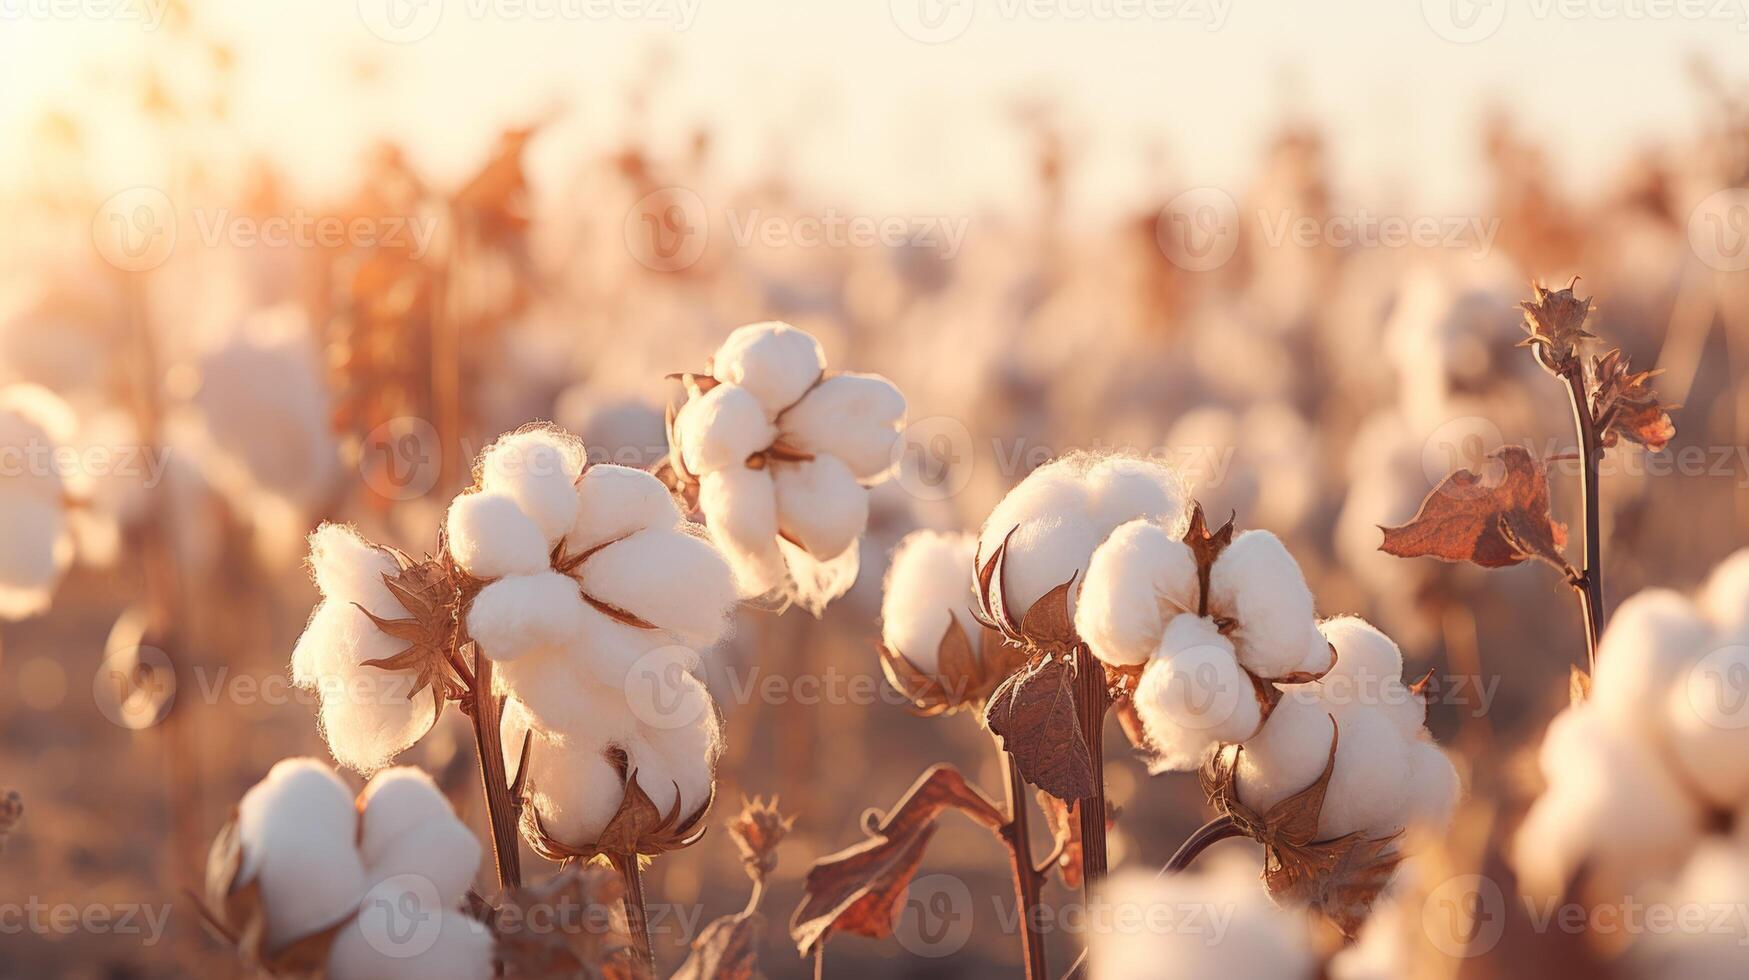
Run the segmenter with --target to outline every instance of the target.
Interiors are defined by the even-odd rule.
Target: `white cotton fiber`
[[[494,951],[492,933],[481,923],[443,904],[432,904],[429,891],[399,877],[374,886],[361,900],[359,918],[341,930],[329,952],[326,975],[331,980],[490,980],[494,975]]]
[[[579,568],[581,586],[586,594],[670,632],[687,644],[708,648],[725,634],[737,597],[734,575],[722,555],[707,541],[678,530],[654,529],[641,531],[601,549]]]
[[[547,730],[567,729],[584,726],[595,703],[582,693],[591,680],[588,658],[603,655],[599,651],[586,654],[580,649],[565,646],[536,649],[514,660],[497,664],[494,679],[497,690],[525,703],[525,710],[536,719],[540,727]]]
[[[1649,739],[1661,738],[1666,709],[1666,695],[1675,681],[1684,676],[1707,638],[1708,628],[1687,598],[1666,589],[1649,589],[1629,597],[1615,611],[1600,642],[1589,701],[1618,725],[1625,725]]]
[[[400,653],[407,644],[378,629],[359,607],[342,599],[332,598],[319,603],[291,655],[293,680],[299,687],[318,692],[322,702],[319,725],[336,759],[349,768],[368,773],[382,767],[420,738],[432,723],[434,707],[430,690],[412,696],[412,674],[364,665],[369,661],[386,659]],[[391,619],[406,614],[393,602],[375,613]]]
[[[361,822],[358,846],[362,858],[368,866],[379,861],[388,846],[428,822],[455,818],[450,804],[426,772],[414,766],[400,766],[380,771],[370,780],[357,798]]]
[[[680,645],[669,631],[647,630],[624,623],[592,608],[585,608],[582,629],[567,650],[567,655],[574,665],[581,667],[581,675],[615,692],[623,692],[628,681],[628,670],[635,665],[643,666],[650,662],[643,659],[654,650],[663,650],[692,664],[700,661],[698,647]]]
[[[495,578],[506,575],[530,574],[550,567],[549,547],[539,528],[510,497],[497,493],[463,493],[451,502],[446,521],[448,546],[456,561],[469,573],[481,578]]]
[[[622,802],[623,788],[620,776],[603,753],[603,744],[584,739],[570,738],[561,743],[538,735],[531,749],[528,785],[530,800],[547,834],[560,842],[580,847],[594,844]],[[508,740],[505,746],[507,754],[513,751]]]
[[[1328,704],[1358,705],[1378,710],[1390,718],[1400,734],[1406,738],[1419,735],[1425,723],[1425,703],[1402,682],[1402,655],[1396,643],[1376,628],[1358,617],[1344,616],[1327,620],[1318,626],[1325,641],[1320,650],[1334,647],[1337,653],[1336,664],[1315,687],[1319,697]]]
[[[505,435],[488,447],[479,460],[479,483],[484,491],[511,497],[540,530],[549,547],[568,531],[577,516],[579,502],[575,482],[583,468],[586,456],[582,443],[573,436],[551,427],[538,427]]]
[[[1201,764],[1216,744],[1243,741],[1257,732],[1262,716],[1254,685],[1238,666],[1231,643],[1207,620],[1187,614],[1173,619],[1165,628],[1157,656],[1145,667],[1133,699],[1152,746],[1159,754],[1156,770],[1192,770]]]
[[[1156,461],[1126,456],[1109,456],[1098,459],[1088,470],[1086,476],[1091,505],[1090,515],[1105,533],[1131,520],[1144,519],[1163,526],[1171,537],[1182,538],[1189,521],[1188,507],[1189,492],[1177,470]]]
[[[381,610],[396,605],[382,577],[397,571],[397,564],[387,552],[369,543],[350,525],[323,523],[310,535],[308,564],[317,587],[323,597],[362,604],[381,615]]]
[[[937,670],[940,646],[951,620],[956,620],[976,653],[982,629],[970,613],[974,603],[972,566],[976,541],[970,534],[919,530],[900,540],[886,576],[881,609],[883,643],[925,674]]]
[[[854,545],[866,526],[868,515],[868,494],[844,463],[829,455],[802,462],[778,463],[772,466],[779,528],[782,534],[822,561],[832,559]]]
[[[1411,802],[1409,739],[1405,739],[1386,716],[1375,710],[1360,709],[1337,712],[1340,735],[1335,764],[1319,822],[1318,839],[1330,839],[1357,832],[1374,838],[1392,835],[1406,826]]]
[[[1075,606],[1075,628],[1098,658],[1112,665],[1142,664],[1160,643],[1161,633],[1170,618],[1184,612],[1196,613],[1200,588],[1195,561],[1188,547],[1164,528],[1142,519],[1119,526],[1092,554]]]
[[[681,516],[667,487],[652,474],[628,467],[610,464],[596,464],[585,471],[577,485],[579,504],[577,517],[567,536],[567,551],[576,554],[647,528],[670,529],[680,524]]]
[[[264,780],[246,792],[238,806],[238,831],[244,855],[239,882],[258,881],[266,920],[265,938],[269,948],[278,948],[336,923],[351,913],[363,891],[363,871],[354,842],[357,820],[351,793],[331,769],[314,759],[300,758],[278,762]]]
[[[825,379],[782,416],[779,424],[785,443],[810,454],[828,454],[838,457],[860,481],[878,481],[892,467],[892,448],[905,413],[905,398],[891,382],[881,376],[845,373]]]
[[[1668,756],[1691,787],[1716,806],[1731,810],[1749,801],[1749,644],[1742,641],[1697,649],[1695,660],[1670,682],[1666,699]]]
[[[714,540],[730,562],[742,596],[760,596],[781,584],[785,573],[783,560],[777,545],[778,527],[777,506],[774,482],[768,469],[733,468],[702,476],[700,481],[699,504]]]
[[[1743,548],[1734,553],[1714,568],[1701,592],[1698,600],[1701,607],[1718,630],[1733,642],[1749,643],[1749,548]]]
[[[486,655],[499,662],[512,660],[534,650],[566,643],[581,631],[585,605],[575,579],[551,570],[528,575],[511,575],[489,583],[476,595],[468,609],[467,624],[469,635]]]
[[[1239,757],[1237,784],[1241,800],[1261,813],[1287,797],[1309,786],[1321,773],[1328,759],[1334,724],[1325,706],[1314,698],[1288,695],[1279,701],[1257,735],[1246,741]]]
[[[1205,980],[1219,976],[1236,980],[1309,980],[1318,974],[1318,960],[1304,917],[1276,906],[1266,894],[1250,861],[1233,861],[1202,871],[1204,857],[1195,870],[1170,876],[1135,870],[1117,873],[1101,885],[1097,907],[1108,914],[1094,916],[1087,939],[1089,975],[1093,980]]]
[[[1074,579],[1078,583],[1103,535],[1103,530],[1082,514],[1071,512],[1063,516],[1034,519],[1023,524],[1009,541],[1003,567],[1004,595],[1009,616],[1016,623],[1021,622],[1034,603],[1054,589]],[[1069,611],[1073,615],[1076,590],[1071,585]]]
[[[1429,738],[1424,735],[1408,739],[1408,797],[1405,817],[1408,823],[1429,832],[1441,834],[1447,829],[1462,793],[1461,783],[1456,769],[1445,752]]]
[[[755,397],[768,415],[772,417],[799,400],[820,377],[825,365],[824,355],[818,343],[810,334],[784,323],[772,321],[742,326],[731,333],[711,359],[711,371],[718,380],[745,390]]]
[[[379,854],[365,862],[365,879],[368,887],[400,876],[416,877],[430,883],[445,906],[459,902],[477,874],[483,850],[480,840],[462,823],[451,814],[412,827],[386,843]]]
[[[777,435],[777,431],[754,396],[746,390],[730,385],[720,385],[683,405],[675,418],[674,431],[686,468],[697,476],[746,464],[748,457],[771,446]]]
[[[0,492],[0,619],[19,619],[45,612],[51,603],[54,589],[73,558],[73,541],[68,529],[65,512],[58,503],[45,501],[31,495],[12,491],[9,483],[6,490]]]
[[[1242,665],[1260,677],[1279,677],[1298,668],[1315,639],[1316,629],[1313,599],[1300,568],[1278,538],[1266,531],[1254,530],[1239,534],[1215,561],[1210,578],[1210,610],[1237,620],[1238,630],[1233,634]]]

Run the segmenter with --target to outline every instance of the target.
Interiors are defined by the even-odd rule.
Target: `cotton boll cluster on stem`
[[[1653,589],[1636,594],[1619,607],[1601,641],[1588,695],[1552,721],[1538,756],[1547,787],[1526,816],[1515,842],[1515,865],[1527,888],[1543,894],[1561,894],[1582,875],[1587,893],[1616,897],[1673,874],[1714,826],[1738,823],[1749,809],[1749,707],[1743,706],[1738,681],[1749,665],[1749,552],[1743,549],[1716,568],[1694,601],[1669,590]]]
[[[796,603],[816,615],[855,581],[859,558],[856,546],[868,519],[868,487],[886,480],[892,468],[891,451],[905,413],[905,399],[891,383],[880,376],[826,371],[822,349],[812,335],[783,323],[750,324],[733,331],[712,357],[706,375],[683,375],[690,396],[671,421],[669,475],[697,503],[713,536],[729,558],[743,595]]]
[[[0,390],[0,449],[5,465],[0,468],[0,619],[15,620],[40,614],[49,608],[54,592],[74,558],[75,548],[69,513],[70,489],[55,452],[72,436],[76,422],[70,408],[55,394],[35,385],[15,384]]]
[[[460,909],[478,866],[482,848],[425,773],[408,767],[379,772],[356,798],[329,767],[313,759],[287,759],[242,797],[233,820],[216,838],[207,870],[209,913],[249,960],[273,974],[321,973],[336,980],[450,979],[469,980],[494,976],[494,950],[491,932]]]

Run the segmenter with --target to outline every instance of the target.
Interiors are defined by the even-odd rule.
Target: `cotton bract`
[[[868,520],[868,487],[884,481],[892,468],[891,452],[906,411],[904,398],[890,381],[875,375],[826,372],[823,352],[812,336],[787,324],[771,322],[743,326],[732,333],[711,359],[712,386],[691,398],[676,414],[673,428],[679,459],[698,486],[699,505],[713,536],[730,560],[740,591],[747,596],[780,595],[818,614],[830,600],[847,590],[856,577],[858,540]]]
[[[482,849],[425,773],[407,767],[380,772],[356,799],[330,768],[314,759],[288,759],[276,765],[238,804],[237,826],[241,857],[233,887],[257,886],[264,923],[264,947],[271,953],[309,937],[331,932],[325,974],[342,980],[409,977],[486,978],[493,972],[492,938],[485,927],[459,910],[477,869]]]

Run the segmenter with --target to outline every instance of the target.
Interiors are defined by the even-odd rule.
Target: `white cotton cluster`
[[[1627,891],[1648,880],[1672,874],[1701,839],[1708,812],[1749,813],[1749,706],[1744,678],[1749,675],[1749,548],[1736,553],[1716,568],[1694,600],[1665,589],[1646,590],[1627,599],[1615,612],[1600,643],[1588,700],[1563,712],[1550,726],[1538,759],[1548,787],[1531,808],[1515,839],[1515,863],[1521,879],[1543,893],[1561,892],[1581,868],[1597,888]]]
[[[1267,896],[1255,873],[1255,865],[1244,862],[1215,863],[1212,870],[1165,875],[1132,871],[1114,875],[1101,887],[1099,900],[1089,905],[1089,975],[1095,980],[1205,980],[1210,977],[1308,979],[1318,975],[1318,960],[1305,919],[1277,907]]]
[[[857,542],[867,523],[869,504],[867,488],[885,480],[892,469],[891,451],[905,414],[905,400],[893,383],[875,375],[826,372],[823,352],[813,336],[786,324],[771,322],[746,325],[732,332],[710,361],[715,386],[688,401],[675,416],[673,431],[683,465],[699,482],[699,505],[713,536],[730,560],[743,596],[781,594],[816,613],[848,588],[856,577]]]
[[[383,577],[399,570],[393,555],[369,543],[348,525],[324,524],[310,535],[308,563],[321,597],[293,651],[291,669],[295,685],[320,695],[320,727],[331,752],[342,765],[366,774],[381,768],[423,736],[436,719],[436,701],[430,688],[414,694],[415,678],[411,672],[366,665],[399,654],[408,644],[379,629],[370,616],[393,621],[410,615],[387,587]]]
[[[47,611],[54,593],[76,552],[67,507],[69,486],[63,460],[56,454],[77,428],[71,408],[47,389],[31,384],[16,384],[0,389],[0,619],[17,620]]]
[[[480,458],[478,488],[455,499],[446,520],[447,542],[460,568],[486,581],[466,611],[467,633],[494,663],[496,686],[507,695],[504,742],[508,763],[514,770],[525,733],[533,731],[528,784],[535,809],[552,838],[578,847],[592,843],[620,803],[622,779],[607,756],[623,752],[627,769],[664,814],[678,801],[685,816],[708,801],[719,738],[714,704],[696,676],[700,652],[724,638],[738,594],[732,570],[710,541],[685,522],[666,486],[647,472],[609,464],[587,466],[583,445],[562,430],[540,426],[499,438]]]
[[[1749,844],[1740,830],[1736,839],[1710,838],[1699,843],[1672,881],[1652,889],[1653,907],[1662,918],[1656,926],[1643,928],[1633,948],[1622,958],[1620,976],[1652,980],[1674,976],[1689,980],[1737,980],[1744,975],[1745,948],[1749,948],[1749,919],[1744,912],[1749,896]]]
[[[975,603],[973,568],[976,538],[969,534],[921,530],[905,536],[895,549],[885,582],[881,610],[883,643],[923,673],[932,674],[937,668],[941,643],[952,621],[957,621],[975,651],[982,628],[972,614]]]
[[[233,887],[258,886],[266,950],[271,953],[306,937],[334,929],[325,974],[338,980],[387,980],[437,977],[465,980],[493,975],[492,938],[484,926],[460,912],[461,901],[477,870],[483,849],[427,775],[410,767],[379,772],[356,800],[332,769],[315,759],[284,759],[242,797],[236,815],[242,858]]]
[[[1448,822],[1462,792],[1456,768],[1424,729],[1424,704],[1402,681],[1402,657],[1395,643],[1371,625],[1355,617],[1340,617],[1320,624],[1321,633],[1336,653],[1335,667],[1315,682],[1279,685],[1282,696],[1255,736],[1243,742],[1238,762],[1237,789],[1241,802],[1261,813],[1314,783],[1329,763],[1332,738],[1337,739],[1335,756],[1316,837],[1324,841],[1355,833],[1371,838],[1389,837],[1413,825],[1440,831]]]
[[[980,532],[977,553],[980,561],[989,562],[999,546],[1007,542],[1003,568],[1004,598],[1007,614],[1017,623],[1039,598],[1074,578],[1070,593],[1070,612],[1088,591],[1094,553],[1118,528],[1135,520],[1157,525],[1167,538],[1181,538],[1189,520],[1189,493],[1179,472],[1161,462],[1137,457],[1075,453],[1056,459],[1032,472],[993,509]]]

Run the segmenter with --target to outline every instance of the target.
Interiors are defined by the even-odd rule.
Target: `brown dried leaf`
[[[1039,659],[1001,683],[985,707],[984,717],[987,728],[1001,740],[1003,749],[1013,755],[1017,767],[1026,781],[1068,802],[1093,797],[1095,789],[1090,751],[1081,733],[1076,706],[1074,668],[1063,656],[1051,655]]]
[[[876,820],[872,813],[865,818],[865,832],[870,836],[862,842],[817,860],[806,876],[803,900],[792,917],[789,931],[801,954],[809,955],[834,932],[844,931],[879,939],[891,936],[904,894],[936,828],[935,819],[945,809],[956,809],[994,832],[1005,822],[1001,810],[950,766],[936,766],[922,774],[890,812]]]
[[[1010,530],[988,559],[977,568],[978,592],[977,618],[984,626],[1011,638],[1017,637],[1017,629],[1006,609],[1003,568],[1008,544],[1017,530],[1017,526]]]
[[[673,980],[751,980],[758,975],[758,937],[763,925],[763,918],[758,912],[744,912],[719,918],[708,925],[692,943],[692,951],[685,963],[673,974]]]
[[[1066,803],[1040,790],[1036,795],[1055,844],[1056,858],[1055,863],[1064,886],[1072,890],[1079,890],[1082,885],[1082,846],[1079,813],[1080,801]],[[1108,830],[1115,825],[1119,810],[1108,798],[1106,802],[1106,826]]]
[[[1566,528],[1550,516],[1547,471],[1523,446],[1506,446],[1490,454],[1484,475],[1462,468],[1447,477],[1427,496],[1414,518],[1400,527],[1381,527],[1385,537],[1379,549],[1399,557],[1433,557],[1448,561],[1468,561],[1487,568],[1511,566],[1533,556],[1564,570],[1568,566],[1561,551],[1566,541]]]
[[[1200,503],[1193,501],[1191,517],[1183,541],[1190,548],[1198,570],[1199,586],[1199,604],[1198,615],[1205,616],[1209,614],[1209,601],[1210,581],[1214,562],[1231,542],[1235,532],[1234,517],[1230,517],[1222,526],[1211,532],[1207,526],[1205,514]]]
[[[1070,579],[1053,589],[1030,606],[1022,619],[1019,631],[1029,644],[1037,649],[1066,652],[1075,648],[1080,643],[1068,609],[1068,597],[1076,576],[1072,575]]]

